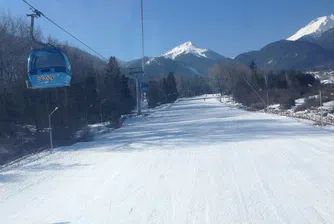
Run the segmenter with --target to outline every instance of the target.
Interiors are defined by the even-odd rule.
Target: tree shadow
[[[0,183],[16,182],[20,181],[22,177],[20,176],[22,175],[14,174],[1,174],[0,172]]]
[[[197,104],[195,100],[190,102],[186,101],[176,104],[164,110],[158,111],[150,116],[137,118],[133,120],[126,121],[124,126],[120,129],[116,130],[111,134],[103,136],[96,141],[92,142],[79,144],[73,147],[63,149],[70,150],[76,149],[85,150],[95,150],[118,151],[141,150],[160,146],[162,144],[165,146],[179,145],[188,146],[196,145],[198,143],[212,144],[228,142],[241,142],[266,139],[278,139],[296,137],[302,137],[324,135],[324,131],[305,124],[300,124],[297,120],[282,117],[263,114],[263,120],[260,113],[246,111],[230,107],[226,105],[213,103]],[[140,145],[140,147],[134,147],[135,144]]]
[[[77,167],[85,167],[90,165],[88,164],[82,164],[78,163],[68,164],[52,163],[46,164],[39,163],[35,164],[28,164],[21,167],[21,170],[29,171],[34,172],[45,171],[56,170],[60,171],[61,170],[69,169]]]
[[[54,222],[50,224],[70,224],[72,222],[68,222],[64,221],[66,222]]]
[[[89,166],[89,164],[85,164],[75,163],[71,164],[51,163],[46,163],[39,162],[31,164],[31,163],[22,164],[16,167],[14,167],[15,170],[21,172],[31,172],[52,171],[58,171],[75,168],[78,167],[85,167]],[[0,174],[0,183],[5,183],[18,182],[25,178],[24,177],[24,176],[20,174],[17,174],[17,172],[14,174],[7,173],[8,170],[1,173]]]

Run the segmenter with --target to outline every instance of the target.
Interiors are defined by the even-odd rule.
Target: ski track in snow
[[[334,137],[333,133],[286,117],[243,111],[218,102],[215,98],[205,100],[201,97],[186,99],[181,99],[173,105],[163,107],[146,117],[128,119],[122,128],[111,133],[99,137],[93,142],[76,144],[72,146],[57,148],[53,154],[43,152],[38,156],[32,156],[0,170],[0,209],[1,223],[164,223],[324,223],[334,223]]]

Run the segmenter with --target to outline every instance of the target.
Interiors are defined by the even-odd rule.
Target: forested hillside
[[[3,13],[0,17],[0,163],[7,158],[26,153],[46,146],[48,142],[48,114],[56,107],[60,108],[52,116],[54,139],[55,145],[67,144],[74,141],[73,134],[87,124],[101,121],[101,110],[104,121],[111,121],[116,127],[120,116],[131,111],[134,107],[135,101],[132,92],[134,87],[128,85],[128,79],[121,72],[116,58],[111,57],[108,63],[80,49],[61,43],[49,37],[48,41],[59,47],[66,53],[70,60],[73,73],[71,86],[62,88],[37,90],[27,89],[25,83],[27,76],[27,59],[32,46],[29,34],[29,27],[26,21],[20,18],[15,18]],[[36,35],[39,39],[44,39],[42,32],[37,30]]]
[[[214,92],[218,92],[222,95],[231,95],[238,102],[255,110],[259,109],[263,109],[272,104],[280,104],[282,108],[286,109],[295,105],[295,99],[317,94],[320,88],[324,88],[319,81],[313,76],[299,71],[291,70],[271,71],[259,69],[254,61],[249,66],[239,63],[223,63],[213,66],[209,74],[209,79]],[[330,91],[326,95],[331,96]],[[329,97],[328,100],[332,100]]]

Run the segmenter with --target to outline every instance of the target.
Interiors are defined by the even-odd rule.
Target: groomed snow
[[[307,25],[299,30],[293,35],[286,40],[294,41],[299,39],[304,36],[309,35],[313,35],[317,37],[319,36],[326,31],[334,27],[334,14],[332,14],[332,15],[320,17],[312,21]]]
[[[301,123],[293,119],[261,113],[255,113],[237,109],[219,102],[215,98],[207,99],[199,97],[180,100],[175,104],[160,108],[148,117],[133,118],[126,121],[124,127],[101,137],[90,143],[81,143],[68,147],[58,148],[53,154],[43,153],[26,159],[17,164],[2,169],[0,173],[0,211],[2,224],[31,223],[179,223],[334,223],[334,137],[332,132]]]

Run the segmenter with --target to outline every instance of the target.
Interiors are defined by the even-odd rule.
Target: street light
[[[102,106],[102,105],[106,100],[107,99],[103,99],[100,103],[100,120],[101,122],[100,123],[104,122],[103,121]]]
[[[52,132],[51,119],[51,115],[58,110],[58,107],[57,107],[48,115],[49,125],[49,130],[50,140],[50,144],[51,150],[53,149],[53,145]]]

